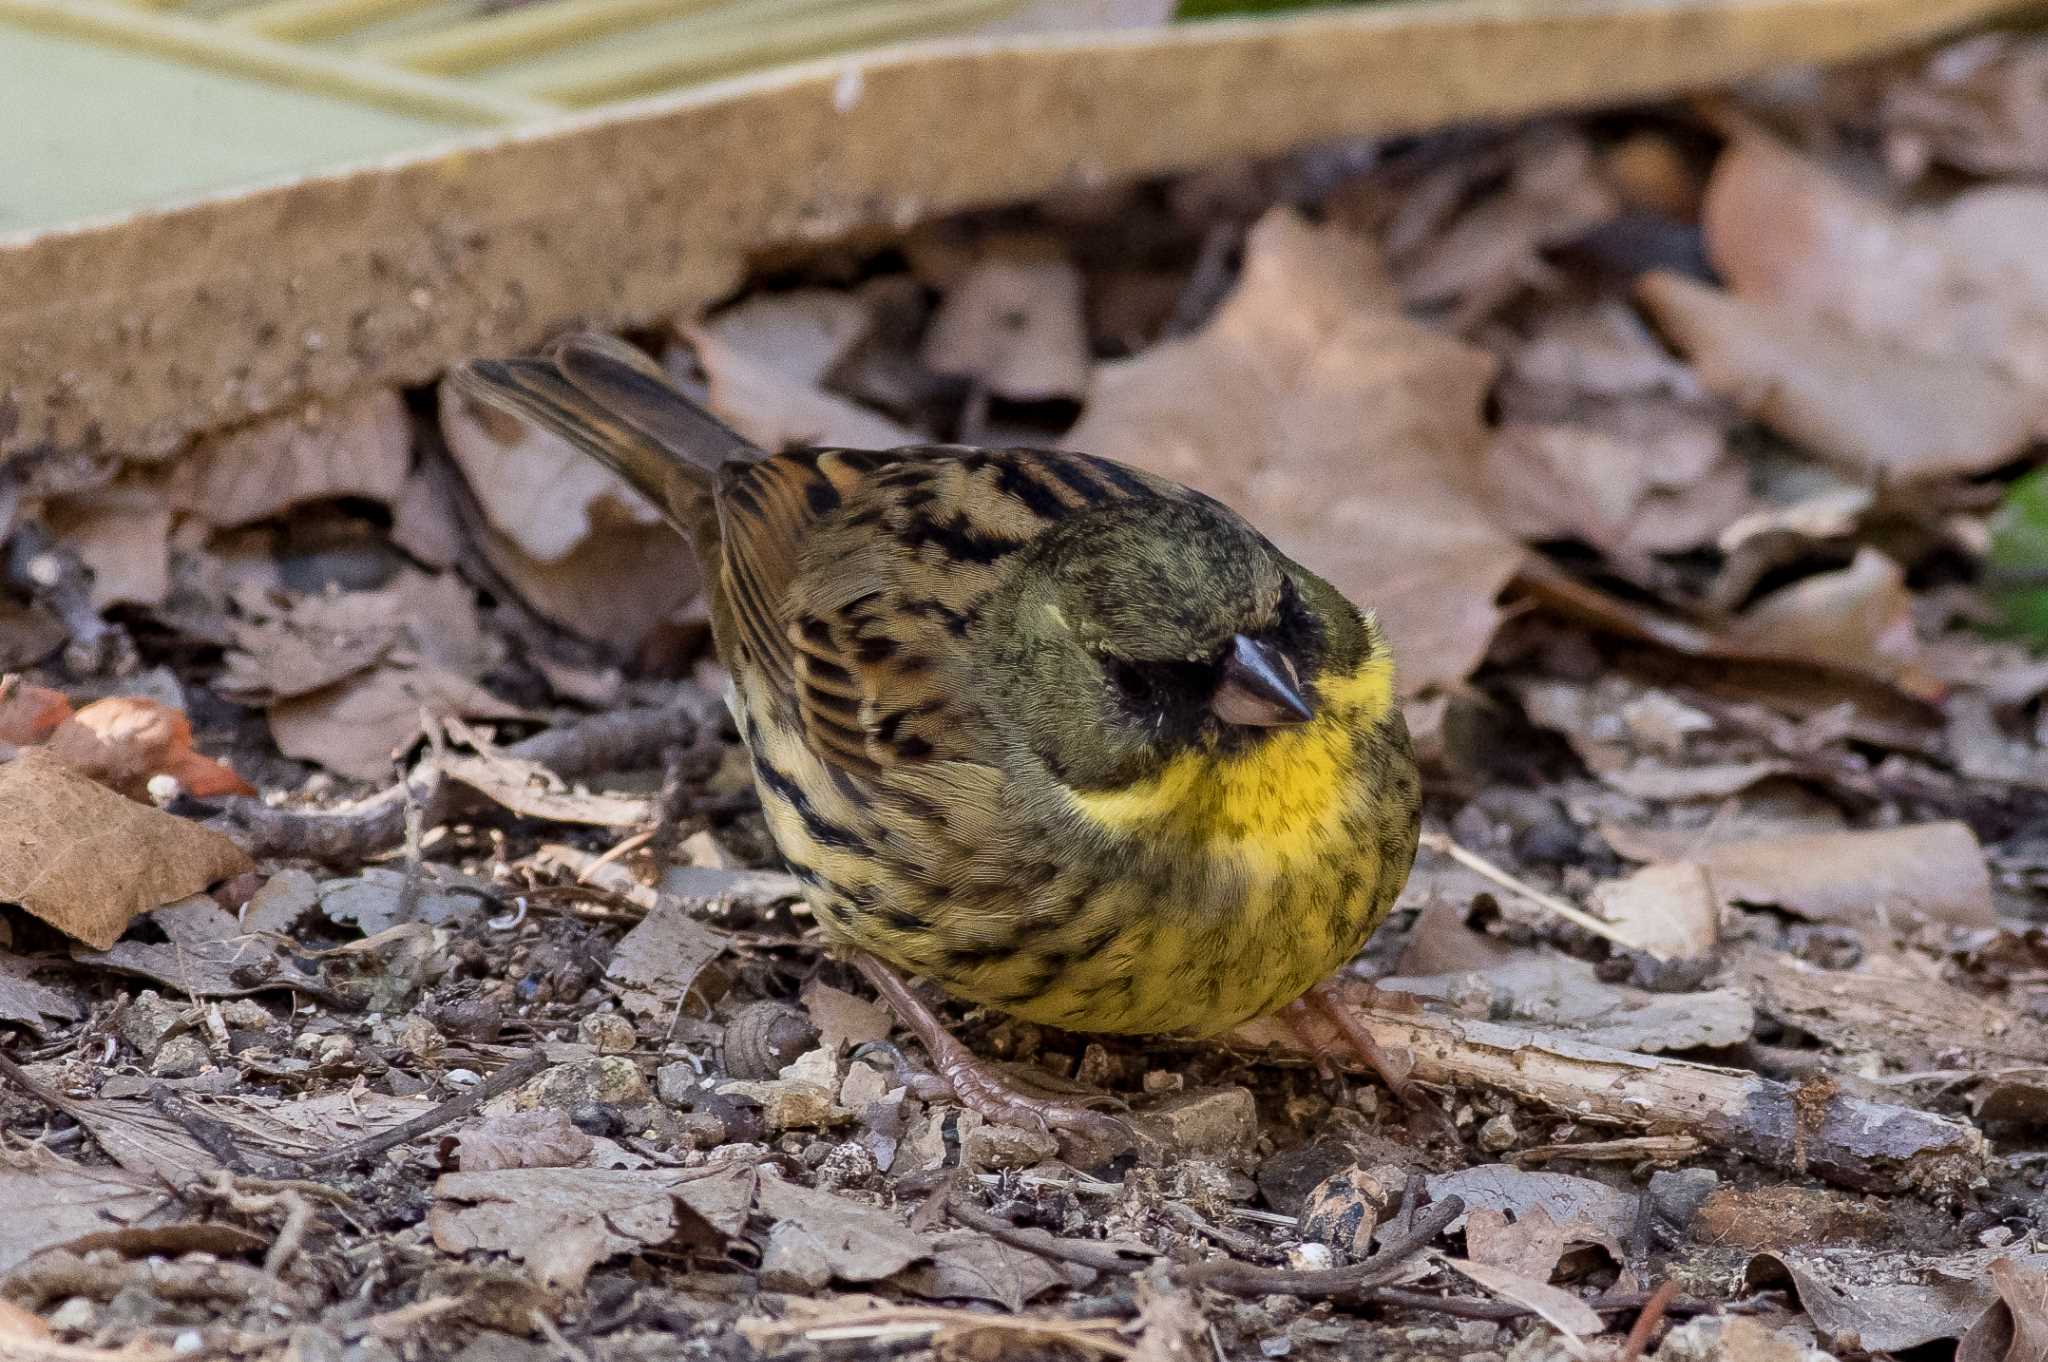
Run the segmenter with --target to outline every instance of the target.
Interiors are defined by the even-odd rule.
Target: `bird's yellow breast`
[[[1319,714],[1307,724],[1274,730],[1248,750],[1235,754],[1188,752],[1174,759],[1158,775],[1112,792],[1068,792],[1072,805],[1087,818],[1117,832],[1164,838],[1194,849],[1236,858],[1255,874],[1278,875],[1321,858],[1356,798],[1361,740],[1392,706],[1392,667],[1379,652],[1351,675],[1326,680],[1319,689]]]

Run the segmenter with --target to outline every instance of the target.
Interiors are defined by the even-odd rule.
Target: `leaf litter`
[[[0,1021],[11,1030],[0,1179],[25,1210],[0,1237],[0,1295],[65,1347],[257,1356],[669,1356],[686,1333],[725,1356],[1234,1357],[1856,1359],[1887,1352],[2018,1362],[2042,1351],[2048,1110],[2048,672],[2025,614],[2048,348],[2037,171],[2048,162],[2041,37],[2000,31],[1767,93],[1330,148],[1138,186],[1110,185],[781,260],[722,307],[637,339],[757,443],[977,440],[1089,448],[1202,486],[1380,614],[1427,761],[1429,846],[1401,908],[1366,951],[1353,1018],[1411,1063],[1457,1138],[1415,1128],[1378,1087],[1330,1071],[1322,1030],[1263,1022],[1218,1045],[1070,1036],[965,1008],[946,1013],[978,1051],[1045,1085],[1107,1095],[1147,1138],[1119,1159],[1067,1162],[1051,1137],[962,1114],[918,1079],[924,1057],[819,940],[761,825],[745,760],[720,723],[693,556],[634,495],[562,445],[439,393],[380,392],[268,420],[27,505],[1,600],[0,834]]]

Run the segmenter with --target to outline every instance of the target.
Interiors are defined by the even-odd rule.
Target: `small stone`
[[[157,1077],[180,1078],[196,1075],[210,1063],[210,1055],[202,1041],[195,1035],[187,1033],[171,1037],[162,1043],[150,1065],[150,1072]]]
[[[474,1086],[481,1081],[481,1076],[475,1071],[465,1068],[456,1068],[446,1071],[442,1076],[443,1083],[452,1088],[460,1089]]]
[[[756,1082],[730,1081],[717,1088],[720,1094],[745,1099],[760,1107],[762,1125],[772,1132],[800,1129],[817,1129],[848,1120],[851,1114],[835,1102],[833,1088],[800,1079],[776,1079]]]
[[[1262,1161],[1255,1174],[1260,1193],[1269,1208],[1284,1215],[1298,1215],[1314,1190],[1325,1178],[1354,1164],[1355,1156],[1351,1150],[1336,1141],[1326,1141],[1277,1152]]]
[[[415,1013],[408,1015],[396,1026],[394,1040],[399,1050],[417,1060],[429,1060],[445,1048],[445,1036],[433,1023]]]
[[[634,1027],[627,1019],[615,1013],[594,1013],[583,1018],[578,1027],[578,1036],[581,1041],[591,1046],[601,1055],[612,1055],[629,1053],[636,1047],[637,1037]]]
[[[1514,1148],[1520,1135],[1510,1115],[1503,1113],[1489,1119],[1481,1125],[1477,1136],[1478,1144],[1483,1151],[1498,1154]]]
[[[353,1039],[347,1035],[333,1034],[320,1037],[314,1053],[315,1062],[324,1067],[334,1067],[348,1064],[355,1059],[356,1047]]]
[[[1160,1070],[1148,1070],[1143,1079],[1143,1090],[1149,1094],[1183,1091],[1185,1087],[1185,1076],[1178,1071]]]
[[[198,1329],[187,1329],[174,1336],[171,1346],[172,1352],[177,1355],[186,1356],[196,1355],[202,1352],[205,1347],[204,1336]]]
[[[46,1321],[53,1330],[64,1332],[88,1332],[96,1326],[96,1305],[91,1299],[81,1296],[73,1296],[66,1299],[47,1315]]]
[[[893,1076],[867,1063],[855,1062],[848,1066],[848,1070],[839,1090],[839,1104],[858,1116],[865,1114],[872,1104],[886,1099],[890,1092],[898,1090]]]
[[[503,1026],[503,1008],[495,1001],[484,998],[465,998],[448,1003],[432,1010],[430,1018],[448,1035],[464,1040],[483,1043],[495,1043]]]
[[[966,1132],[961,1141],[961,1163],[971,1172],[999,1172],[1026,1168],[1056,1157],[1059,1153],[1057,1140],[1047,1132],[988,1122]]]
[[[821,1189],[864,1188],[872,1185],[880,1178],[881,1170],[873,1152],[860,1142],[849,1141],[832,1146],[818,1164],[816,1170],[817,1183]]]
[[[1155,1101],[1131,1118],[1143,1136],[1163,1146],[1171,1157],[1207,1156],[1235,1164],[1248,1163],[1254,1155],[1258,1132],[1255,1101],[1251,1092],[1241,1086],[1190,1090]]]
[[[1311,1242],[1299,1244],[1287,1252],[1288,1267],[1302,1271],[1320,1271],[1329,1269],[1337,1265],[1336,1255],[1326,1245]]]
[[[700,1076],[694,1066],[686,1062],[677,1061],[657,1067],[655,1074],[655,1093],[658,1100],[671,1107],[686,1108],[692,1104],[701,1090]]]
[[[251,998],[236,998],[223,1001],[220,1005],[220,1011],[223,1022],[232,1030],[261,1031],[266,1030],[275,1024],[276,1019],[266,1007]]]
[[[1278,1358],[1288,1356],[1293,1350],[1292,1340],[1284,1334],[1274,1334],[1260,1338],[1259,1349],[1261,1355],[1268,1358]]]
[[[618,1108],[601,1102],[588,1101],[579,1103],[569,1109],[568,1118],[571,1123],[584,1133],[595,1137],[610,1137],[618,1134],[625,1124]]]
[[[686,1112],[678,1114],[675,1123],[677,1143],[685,1147],[698,1150],[710,1150],[725,1144],[728,1136],[727,1124],[717,1114],[710,1112]]]
[[[1407,1170],[1390,1164],[1367,1169],[1355,1166],[1330,1175],[1309,1194],[1298,1217],[1302,1240],[1327,1247],[1338,1261],[1358,1261],[1370,1255],[1376,1227],[1399,1206],[1407,1178]]]
[[[831,1267],[814,1235],[807,1229],[786,1221],[777,1223],[771,1228],[759,1271],[760,1285],[767,1290],[790,1292],[816,1292],[831,1281]]]
[[[1719,1187],[1720,1178],[1714,1170],[1702,1167],[1653,1172],[1649,1180],[1647,1190],[1653,1221],[1680,1241],[1691,1237],[1692,1227],[1707,1199]]]
[[[121,1009],[116,1020],[116,1028],[121,1037],[145,1062],[153,1061],[165,1040],[186,1024],[189,1009],[164,999],[156,990],[144,990]]]
[[[531,1083],[522,1095],[521,1105],[551,1107],[567,1112],[584,1103],[596,1103],[618,1107],[638,1106],[652,1099],[641,1070],[631,1060],[617,1056],[604,1056],[595,1059],[574,1061],[554,1066]]]

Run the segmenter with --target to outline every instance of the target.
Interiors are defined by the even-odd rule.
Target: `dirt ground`
[[[712,314],[634,338],[755,442],[1069,444],[1182,478],[1230,502],[1387,625],[1426,773],[1425,847],[1401,906],[1355,965],[1360,1018],[1405,1062],[1446,1126],[1271,1021],[1205,1044],[1078,1037],[943,1003],[973,1050],[1128,1114],[1136,1147],[1095,1150],[966,1115],[920,1082],[926,1058],[821,938],[770,844],[728,719],[689,551],[630,492],[550,439],[435,390],[388,392],[210,437],[168,464],[80,467],[58,454],[0,467],[0,902],[1,1075],[0,1358],[79,1359],[1143,1358],[1143,1362],[1354,1357],[1481,1362],[2048,1357],[2048,1259],[2039,1246],[2048,1147],[2048,487],[2032,469],[2048,419],[2048,41],[1990,34],[1871,68],[1807,75],[1676,106],[1351,145],[1016,207],[780,261]]]

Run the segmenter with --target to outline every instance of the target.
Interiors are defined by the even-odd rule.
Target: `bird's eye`
[[[1126,659],[1111,656],[1102,659],[1107,678],[1125,700],[1135,706],[1141,706],[1156,698],[1155,680],[1148,670]]]

